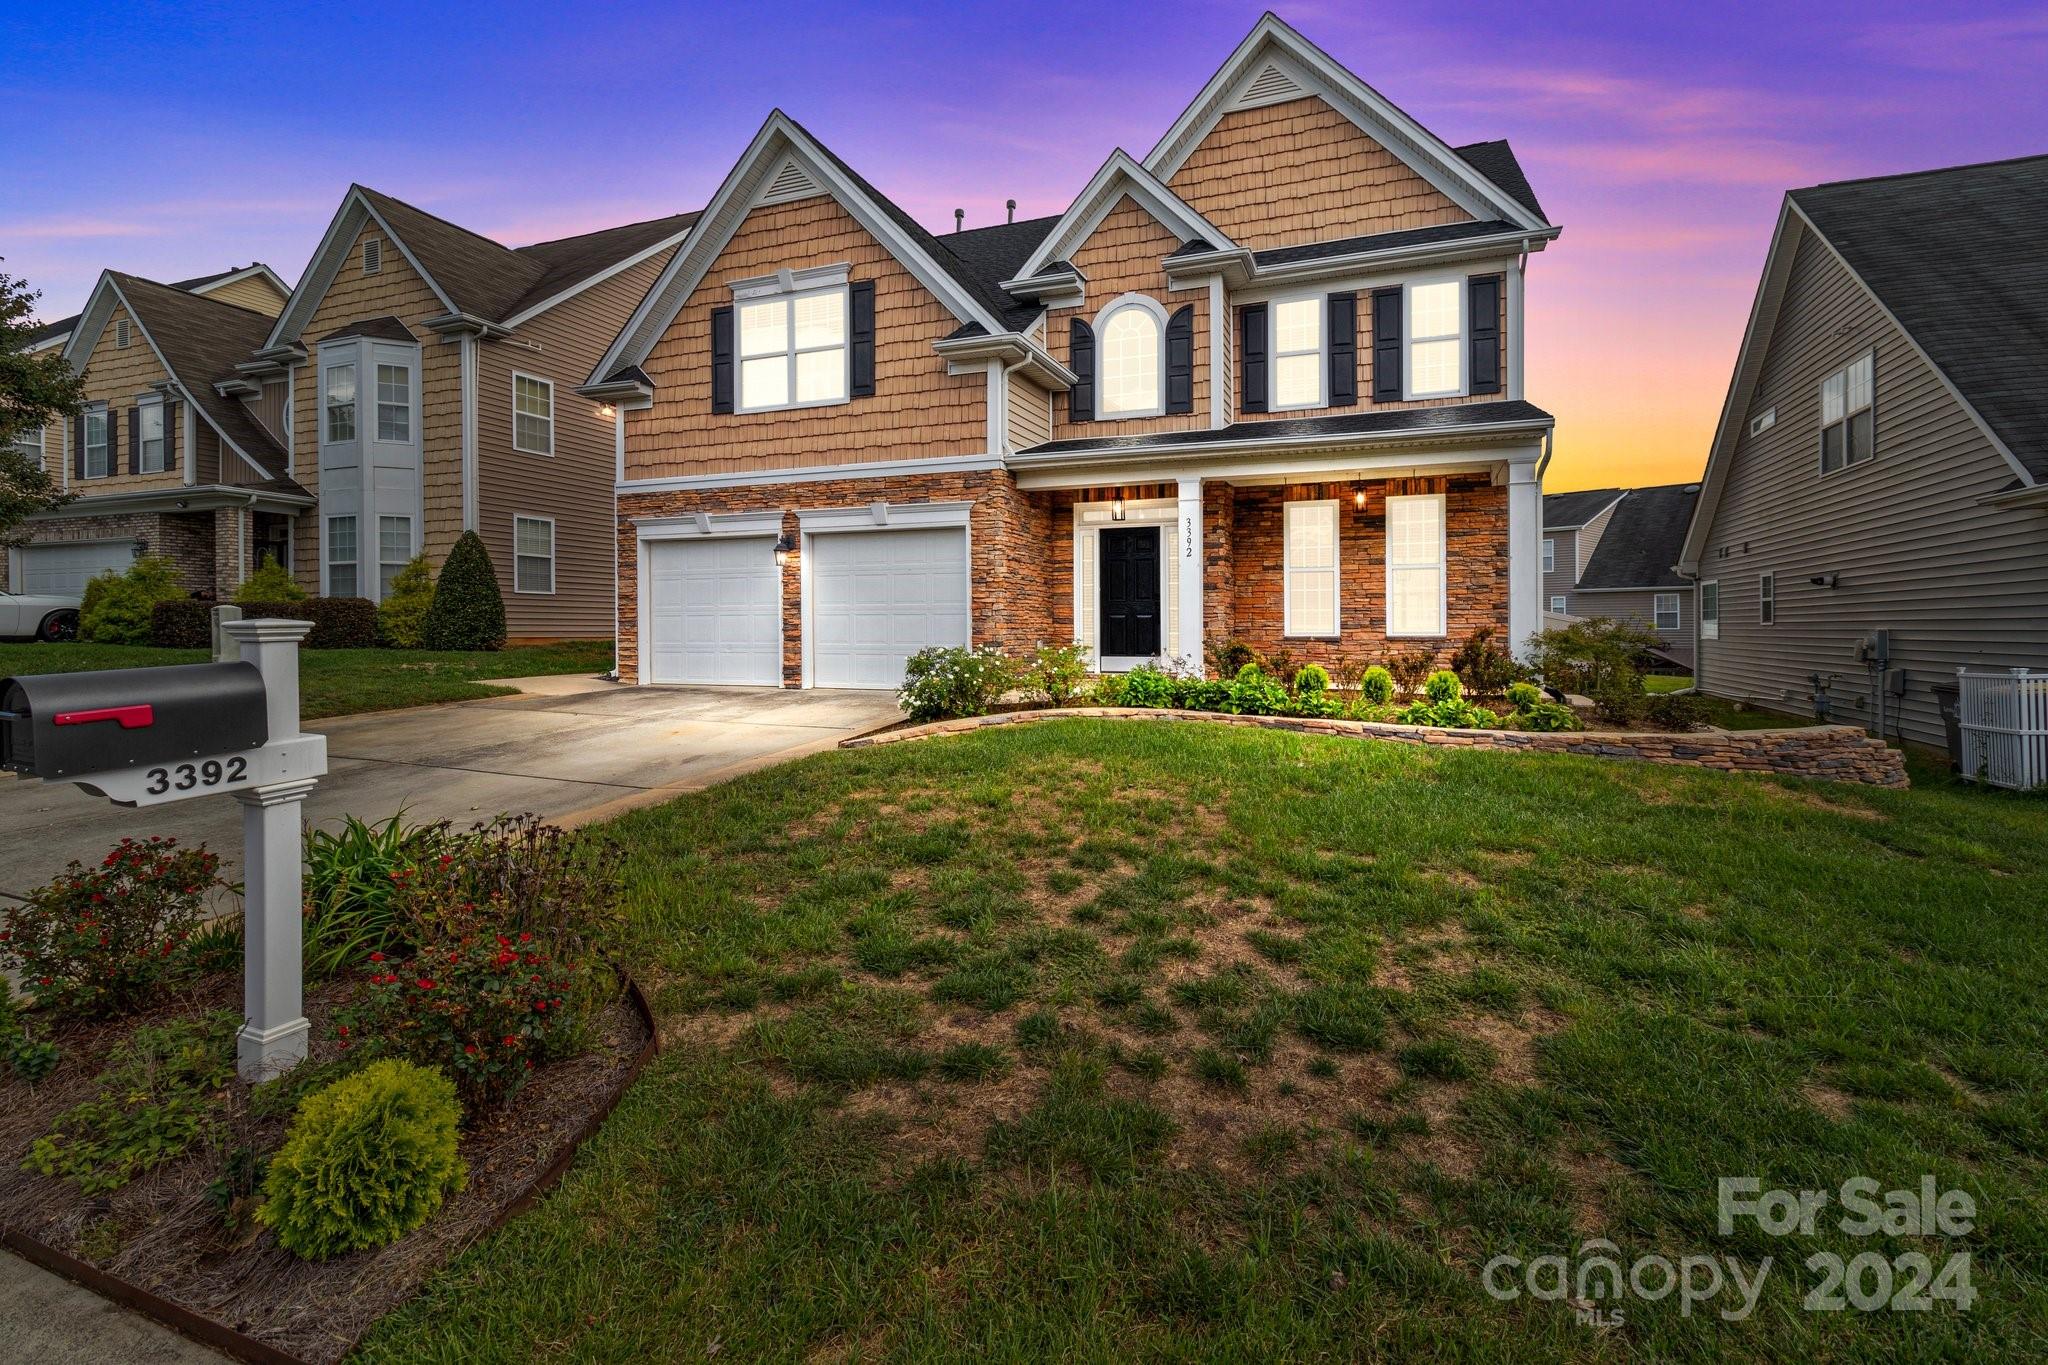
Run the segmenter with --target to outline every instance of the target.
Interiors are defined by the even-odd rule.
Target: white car
[[[69,641],[77,637],[80,599],[77,595],[53,594],[28,594],[0,591],[0,639],[33,639],[51,642]]]

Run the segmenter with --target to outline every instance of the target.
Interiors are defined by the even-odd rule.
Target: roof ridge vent
[[[811,197],[824,192],[808,171],[793,158],[788,158],[780,165],[763,190],[759,202],[765,204],[781,203]]]
[[[1251,108],[1300,98],[1308,93],[1304,86],[1276,62],[1268,62],[1242,91],[1234,103],[1236,108]]]

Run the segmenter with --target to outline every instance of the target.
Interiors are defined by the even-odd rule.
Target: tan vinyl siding
[[[131,326],[129,347],[117,347],[117,323],[131,318],[125,307],[117,303],[84,365],[87,401],[107,404],[111,422],[118,423],[116,462],[122,472],[133,467],[133,455],[129,417],[138,396],[147,393],[152,385],[171,379],[138,325]],[[83,498],[172,487],[184,483],[182,464],[186,452],[178,450],[179,468],[148,474],[115,473],[103,478],[78,479],[74,470],[70,487]]]
[[[1704,547],[1700,576],[1720,583],[1720,638],[1703,642],[1699,673],[1706,691],[1797,712],[1809,710],[1809,672],[1837,673],[1835,716],[1858,723],[1875,719],[1868,678],[1851,654],[1855,640],[1878,627],[1891,630],[1894,665],[1908,671],[1902,730],[1906,738],[1934,745],[1946,743],[1930,685],[1952,681],[1957,666],[2048,668],[2048,520],[2040,512],[1983,507],[1981,500],[2009,486],[2015,475],[1953,396],[1822,242],[1808,236],[1795,253],[1780,314],[1772,327],[1752,411],[1776,406],[1777,423],[1759,436],[1748,436],[1746,413]],[[1819,385],[1825,376],[1875,346],[1875,458],[1822,477],[1818,471]],[[1776,625],[1758,623],[1759,575],[1775,574]],[[1839,573],[1835,589],[1813,585],[1811,576]]]
[[[817,467],[837,464],[985,453],[988,440],[988,380],[984,371],[952,377],[931,345],[960,326],[960,321],[829,195],[757,208],[744,221],[642,365],[655,387],[653,408],[628,413],[627,472],[628,479]],[[711,410],[710,316],[715,308],[731,305],[731,280],[847,262],[854,281],[874,281],[876,319],[875,394],[838,405],[748,414],[714,414]]]
[[[1169,290],[1163,260],[1182,244],[1179,239],[1128,196],[1123,197],[1070,258],[1086,279],[1087,297],[1082,307],[1049,310],[1046,327],[1046,349],[1064,365],[1070,358],[1071,319],[1078,315],[1092,326],[1098,323],[1102,309],[1124,293],[1139,293],[1156,300],[1170,315],[1187,304],[1194,307],[1193,403],[1191,413],[1139,418],[1122,418],[1071,423],[1065,394],[1056,401],[1054,437],[1060,439],[1186,430],[1211,426],[1209,293],[1206,282],[1189,289]]]
[[[1555,569],[1543,574],[1543,609],[1548,611],[1552,596],[1569,596],[1576,583],[1581,564],[1577,556],[1578,533],[1572,530],[1546,531],[1542,539],[1555,543]]]
[[[1009,443],[1012,449],[1022,449],[1051,439],[1052,429],[1051,416],[1053,400],[1049,391],[1021,374],[1011,374],[1008,379],[1008,417]]]
[[[1320,97],[1310,97],[1224,115],[1169,182],[1171,188],[1241,246],[1257,249],[1471,221],[1471,216]]]
[[[246,401],[244,405],[250,417],[281,444],[285,444],[284,412],[288,386],[282,379],[263,383],[261,397]]]
[[[260,274],[224,286],[203,291],[203,297],[249,309],[273,317],[280,315],[287,300]]]
[[[614,418],[599,415],[598,404],[575,393],[670,258],[667,251],[580,293],[522,325],[510,339],[479,345],[477,411],[479,531],[497,570],[512,638],[602,638],[612,633],[614,565],[612,489],[616,470]],[[513,372],[553,383],[554,428],[553,455],[538,455],[513,448]],[[545,595],[515,592],[513,523],[519,515],[554,521],[554,593]]]
[[[1570,615],[1588,618],[1604,618],[1637,626],[1657,636],[1667,651],[1680,660],[1689,663],[1693,656],[1694,608],[1691,589],[1675,589],[1575,592],[1569,598]],[[1679,623],[1676,629],[1660,630],[1655,625],[1655,597],[1662,592],[1674,593],[1678,599]]]

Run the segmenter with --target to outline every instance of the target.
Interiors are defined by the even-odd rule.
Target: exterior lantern
[[[774,553],[778,568],[786,567],[795,553],[797,546],[794,538],[785,532],[776,542]]]
[[[1126,519],[1126,503],[1120,492],[1113,497],[1110,510],[1112,521],[1121,522]]]

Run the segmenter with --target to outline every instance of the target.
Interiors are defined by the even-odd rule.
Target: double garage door
[[[136,543],[130,540],[27,545],[19,549],[20,580],[15,586],[17,591],[29,594],[80,595],[91,578],[106,571],[125,572],[136,558]]]
[[[806,537],[807,579],[802,632],[810,686],[829,688],[894,689],[900,685],[907,656],[931,645],[966,645],[969,634],[968,551],[964,527],[819,532]],[[772,536],[715,537],[648,543],[648,682],[780,685],[784,613]]]

